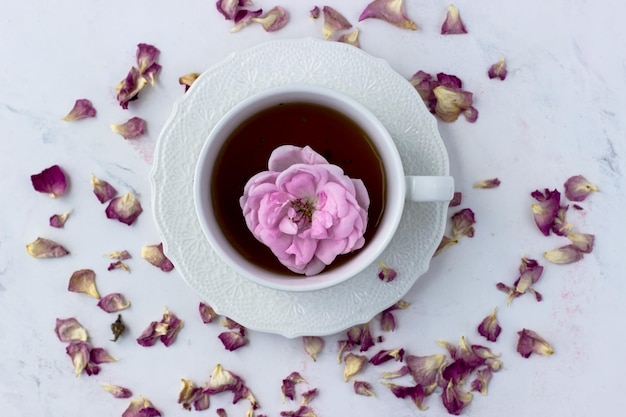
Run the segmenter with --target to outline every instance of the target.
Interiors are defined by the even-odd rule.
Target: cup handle
[[[450,201],[452,199],[454,192],[454,181],[452,176],[406,176],[406,200],[420,202]]]

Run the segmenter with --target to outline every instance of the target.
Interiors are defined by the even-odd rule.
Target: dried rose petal
[[[478,327],[478,332],[484,337],[491,342],[495,342],[502,330],[497,319],[496,315],[497,307],[494,308],[491,314],[484,318]]]
[[[523,257],[519,269],[520,274],[514,283],[512,288],[502,283],[497,283],[497,288],[501,291],[506,292],[509,296],[507,302],[507,306],[511,302],[513,298],[516,298],[524,294],[529,291],[535,295],[537,301],[541,301],[542,297],[540,293],[533,289],[531,286],[537,282],[541,276],[544,268],[538,264],[536,260],[530,259]]]
[[[130,303],[122,294],[118,293],[111,293],[101,298],[97,305],[99,307],[103,310],[108,313],[112,313],[120,311],[126,309],[130,307]]]
[[[288,17],[286,12],[281,6],[276,6],[271,9],[264,15],[260,17],[252,18],[252,21],[261,24],[266,32],[272,32],[276,31],[280,29],[286,25],[288,21]]]
[[[583,258],[583,251],[580,250],[578,246],[574,244],[570,244],[559,248],[554,249],[544,252],[544,257],[549,261],[556,264],[567,264],[579,261]]]
[[[574,225],[569,224],[566,219],[566,215],[569,205],[559,207],[559,209],[551,227],[552,232],[559,236],[566,236],[570,232]]]
[[[389,361],[393,360],[402,362],[404,355],[404,349],[400,348],[401,349],[386,350],[382,350],[369,359],[369,362],[376,366]]]
[[[218,315],[211,306],[200,301],[199,306],[199,312],[203,323],[209,323],[211,322],[218,317]]]
[[[51,240],[39,237],[36,240],[26,245],[27,252],[32,256],[36,258],[55,258],[64,256],[69,254],[69,251],[59,244]]]
[[[145,132],[145,121],[138,117],[133,117],[122,124],[111,124],[110,127],[112,131],[124,137],[124,139],[130,139],[135,138],[144,134]]]
[[[166,328],[165,333],[160,336],[162,343],[168,348],[175,340],[177,335],[184,325],[183,321],[178,318],[174,313],[172,313],[166,308],[162,319],[160,323]]]
[[[179,84],[184,85],[185,87],[185,92],[187,92],[191,86],[196,80],[200,75],[199,73],[190,73],[179,77]]]
[[[472,210],[468,208],[465,208],[458,212],[453,215],[451,219],[453,224],[452,225],[452,233],[455,240],[463,236],[472,237],[474,236],[474,230],[473,226],[475,223],[475,216]]]
[[[453,197],[450,201],[449,206],[449,207],[453,207],[461,205],[462,201],[462,193],[460,192],[454,192]]]
[[[360,29],[356,28],[353,31],[345,34],[340,35],[337,39],[337,42],[345,43],[349,44],[358,48],[360,48],[360,44],[358,38],[359,34],[359,30]]]
[[[336,32],[343,30],[350,29],[352,25],[343,15],[333,8],[329,6],[324,6],[322,10],[324,21],[322,29],[322,33],[327,40],[331,38]]]
[[[169,272],[174,269],[174,265],[171,262],[165,255],[163,251],[163,245],[164,244],[160,243],[156,245],[147,245],[141,248],[141,257],[164,272]]]
[[[126,250],[121,250],[123,251],[114,251],[109,253],[105,255],[107,258],[118,260],[124,260],[129,259],[132,257],[130,253]]]
[[[453,5],[449,5],[446,17],[444,22],[441,28],[441,35],[456,34],[466,34],[467,31],[461,18],[458,8]]]
[[[104,390],[105,390],[111,394],[116,398],[128,398],[132,397],[132,392],[127,388],[121,386],[108,384],[103,384],[102,386]]]
[[[339,341],[338,342],[338,348],[337,363],[341,363],[343,359],[343,354],[344,352],[353,350],[355,346],[356,345],[349,340],[341,340]]]
[[[316,362],[317,355],[320,353],[324,346],[324,341],[321,337],[317,336],[302,336],[302,340],[305,352]]]
[[[453,122],[465,111],[472,108],[473,100],[473,94],[470,92],[456,88],[447,87],[443,85],[439,85],[433,89],[433,93],[436,99],[435,113],[444,121],[449,122]],[[466,119],[471,122],[475,121],[477,117],[477,111],[474,109],[469,115],[466,115]]]
[[[350,380],[351,377],[359,373],[362,369],[367,361],[367,357],[363,355],[357,355],[352,353],[348,353],[344,358],[344,379],[346,382]]]
[[[487,367],[488,368],[482,368],[476,371],[476,378],[471,382],[472,391],[479,391],[482,395],[486,395],[488,386],[493,374],[491,369]]]
[[[114,187],[107,182],[103,180],[98,179],[93,173],[91,176],[91,183],[93,187],[93,191],[96,196],[101,203],[104,203],[110,200],[115,196],[117,192]]]
[[[320,13],[320,9],[318,6],[314,6],[310,11],[309,14],[311,18],[316,19],[319,17]]]
[[[197,411],[208,409],[210,405],[210,397],[208,394],[204,393],[202,388],[196,386],[191,380],[181,379],[183,385],[179,393],[178,399],[178,403],[181,404],[184,409],[189,410],[194,409]]]
[[[55,214],[50,217],[49,221],[49,225],[52,227],[59,228],[63,228],[65,223],[69,217],[69,216],[71,212],[66,212],[62,214]]]
[[[448,248],[458,243],[458,239],[452,239],[444,235],[442,239],[433,256],[434,257],[438,255],[443,251]]]
[[[495,188],[499,186],[501,182],[498,178],[493,178],[491,179],[484,180],[478,182],[473,185],[473,188],[482,189],[488,189]]]
[[[90,351],[89,346],[86,342],[80,341],[72,341],[66,348],[66,352],[70,357],[75,370],[75,375],[78,376],[83,372],[88,364],[90,359]]]
[[[369,322],[362,326],[362,330],[361,335],[359,342],[360,346],[360,351],[363,352],[367,351],[370,347],[374,346],[375,343],[371,334]]]
[[[595,236],[591,234],[581,233],[568,233],[567,236],[575,247],[582,253],[591,253],[594,244]]]
[[[109,264],[109,265],[107,268],[108,271],[111,271],[117,269],[122,269],[128,272],[130,272],[130,269],[128,265],[121,261],[117,261]]]
[[[368,4],[359,17],[359,21],[371,18],[381,19],[398,27],[406,29],[417,30],[417,24],[406,16],[403,9],[403,0],[375,0]]]
[[[58,165],[54,165],[45,169],[38,174],[31,175],[31,182],[35,190],[42,193],[47,193],[52,198],[57,198],[65,193],[67,186],[67,181],[64,173]]]
[[[295,393],[295,386],[297,383],[304,382],[304,380],[298,372],[293,372],[288,376],[282,380],[281,389],[283,396],[283,402],[287,398],[294,401]]]
[[[90,363],[97,364],[108,363],[118,361],[106,352],[106,350],[102,348],[91,348],[90,351]]]
[[[423,405],[423,401],[425,397],[425,392],[423,387],[419,384],[412,386],[403,386],[390,383],[382,383],[388,387],[397,398],[404,398],[409,397],[420,410],[425,410],[428,408]]]
[[[295,411],[281,411],[280,414],[281,417],[317,417],[313,410],[310,407],[306,406],[301,406]],[[248,417],[250,416],[245,416]]]
[[[223,332],[218,335],[218,337],[226,350],[233,351],[238,349],[248,344],[248,339],[243,335],[240,332],[228,331],[227,332]]]
[[[588,181],[585,177],[581,175],[577,175],[569,178],[564,184],[565,191],[565,195],[569,200],[577,202],[584,201],[588,195],[592,192],[598,192],[599,190],[595,185]]]
[[[396,303],[390,307],[382,311],[380,319],[381,329],[384,331],[394,331],[396,326],[395,318],[391,311],[398,309],[403,309],[408,308],[410,304],[405,301],[401,300]]]
[[[491,65],[488,71],[488,75],[490,79],[498,78],[503,81],[507,75],[506,63],[503,55],[496,64]]]
[[[317,388],[313,388],[313,389],[307,391],[303,393],[302,394],[303,399],[302,400],[301,405],[306,405],[309,403],[317,396],[318,392]]]
[[[71,275],[68,286],[68,291],[79,293],[83,293],[100,300],[100,296],[96,287],[95,280],[95,272],[90,269],[82,269],[76,271]]]
[[[223,368],[221,364],[217,364],[213,370],[209,380],[206,385],[204,391],[205,392],[211,395],[217,394],[226,391],[235,391],[242,388],[240,387],[244,385],[242,379],[233,373]]]
[[[137,44],[136,60],[138,68],[140,73],[143,74],[147,71],[155,64],[158,57],[160,53],[159,49],[151,45],[143,43]]]
[[[248,5],[249,2],[242,0],[217,0],[216,5],[217,10],[224,16],[226,20],[234,20],[238,10],[241,6]]]
[[[254,11],[252,10],[242,9],[237,11],[237,13],[234,19],[235,24],[230,30],[232,33],[237,32],[254,22],[253,19],[259,17],[262,13],[262,8]]]
[[[421,70],[420,70],[414,74],[409,81],[420,95],[420,96],[428,106],[432,113],[434,111],[434,107],[436,103],[436,99],[432,90],[439,85],[439,82],[435,79],[429,74]]]
[[[218,417],[227,417],[227,414],[225,410],[226,409],[220,408],[216,410],[216,415],[217,413]]]
[[[86,99],[77,99],[71,111],[61,120],[68,121],[74,121],[86,118],[95,117],[96,111],[92,104],[90,100]]]
[[[437,378],[442,369],[445,365],[445,355],[441,354],[431,354],[433,355],[424,356],[406,355],[405,362],[409,372],[417,384],[422,386],[426,391],[430,391],[437,383]]]
[[[356,394],[366,396],[375,396],[375,394],[373,393],[371,384],[365,381],[361,381],[355,380],[353,385],[354,391]]]
[[[144,397],[139,398],[141,399],[131,399],[128,408],[123,412],[122,417],[160,417],[161,413],[155,408],[149,400]]]
[[[556,189],[551,191],[546,188],[543,193],[538,190],[536,190],[530,194],[537,202],[531,206],[534,216],[535,223],[539,229],[545,236],[549,235],[554,221],[557,216],[560,206],[560,194]]]
[[[457,385],[450,381],[448,383],[441,396],[443,404],[450,414],[459,416],[464,407],[468,405],[472,398],[472,394],[469,392],[465,392],[461,391],[461,387]]]
[[[74,342],[81,341],[86,342],[88,339],[88,335],[86,329],[74,318],[60,319],[56,318],[55,332],[57,336],[61,342]]]
[[[125,79],[120,82],[116,88],[117,92],[117,101],[123,109],[127,109],[129,102],[137,98],[139,93],[147,83],[148,81],[140,72],[136,67],[132,67]]]
[[[132,225],[142,212],[143,210],[139,201],[132,193],[128,192],[123,196],[112,199],[107,207],[105,211],[107,217],[111,219],[116,219],[121,222],[128,225]]]
[[[548,342],[535,332],[525,328],[518,332],[519,337],[517,346],[517,350],[524,358],[528,358],[533,353],[544,355],[551,355],[555,352]]]
[[[384,262],[380,261],[379,262],[380,272],[378,273],[378,277],[381,281],[388,282],[392,282],[397,277],[397,273],[394,269],[387,266]]]

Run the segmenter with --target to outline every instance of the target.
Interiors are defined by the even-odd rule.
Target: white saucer
[[[194,170],[200,151],[212,128],[225,113],[242,100],[265,89],[293,83],[312,84],[337,90],[357,100],[379,118],[395,140],[407,175],[449,175],[448,157],[434,118],[428,111],[414,88],[385,62],[347,44],[313,39],[271,41],[232,55],[200,76],[185,95],[178,100],[158,139],[151,179],[154,216],[162,238],[165,252],[183,278],[220,314],[225,315],[250,329],[281,334],[287,337],[334,334],[356,324],[368,322],[378,313],[401,299],[426,270],[444,232],[448,203],[407,203],[398,231],[380,260],[397,270],[399,276],[391,283],[382,282],[378,277],[379,266],[375,263],[356,276],[334,287],[310,292],[283,292],[258,285],[239,275],[220,260],[205,238],[195,213],[193,191]]]

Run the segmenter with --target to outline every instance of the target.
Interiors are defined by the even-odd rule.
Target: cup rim
[[[238,273],[254,283],[273,289],[293,292],[314,291],[337,285],[357,275],[377,260],[394,236],[402,216],[406,191],[405,176],[400,156],[393,139],[385,127],[372,112],[356,100],[344,94],[328,88],[306,84],[290,84],[263,90],[241,101],[220,118],[209,134],[202,147],[194,170],[194,208],[205,237],[221,259]],[[380,154],[386,156],[385,168],[387,180],[394,187],[388,187],[384,214],[377,232],[370,241],[360,251],[359,255],[340,266],[311,276],[279,276],[249,262],[234,249],[226,238],[218,233],[220,228],[212,214],[212,199],[206,179],[210,178],[213,166],[212,161],[219,151],[224,141],[238,124],[265,108],[286,102],[309,102],[326,106],[343,113],[356,122],[355,116],[366,125],[360,124],[374,142]],[[230,247],[230,252],[223,246]]]

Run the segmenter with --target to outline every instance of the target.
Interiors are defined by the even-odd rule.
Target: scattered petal
[[[129,269],[128,265],[121,261],[117,261],[110,263],[108,267],[107,268],[108,271],[111,271],[117,269],[122,269],[128,272],[130,272],[130,267]]]
[[[438,255],[443,251],[448,248],[458,243],[458,239],[452,239],[444,235],[438,247],[433,255],[433,257]]]
[[[303,393],[302,394],[303,399],[302,400],[301,405],[306,405],[309,403],[317,396],[318,392],[317,388],[314,388],[310,390]]]
[[[127,225],[132,225],[142,212],[143,210],[139,201],[132,193],[128,192],[123,196],[112,199],[107,207],[105,211],[107,217],[111,219],[115,219]]]
[[[444,22],[441,28],[441,35],[456,34],[466,34],[467,31],[461,18],[458,8],[453,5],[449,5],[446,17]]]
[[[380,272],[378,273],[378,277],[381,281],[388,282],[392,282],[397,277],[397,273],[394,269],[387,266],[384,262],[380,261],[379,262]]]
[[[454,192],[453,197],[450,202],[449,205],[449,207],[453,207],[461,205],[462,199],[462,193],[460,192]]]
[[[216,410],[218,417],[227,417],[227,414],[225,410],[226,409],[220,408]]]
[[[341,363],[343,359],[343,353],[347,351],[351,351],[355,346],[356,345],[349,340],[339,340],[338,343],[339,351],[338,349],[337,362]]]
[[[116,342],[123,333],[125,332],[126,328],[122,320],[122,318],[121,314],[118,314],[118,316],[116,320],[112,323],[110,327],[114,337],[115,338],[110,341]]]
[[[465,406],[470,402],[472,398],[472,394],[469,392],[462,392],[460,386],[449,381],[441,396],[443,404],[450,414],[455,415],[459,415]]]
[[[161,413],[155,408],[149,400],[142,396],[139,400],[131,399],[128,408],[123,412],[122,417],[160,417]]]
[[[408,308],[410,304],[405,301],[401,300],[396,303],[390,307],[382,311],[380,320],[381,326],[382,331],[394,331],[396,326],[395,318],[391,311],[398,309],[403,309]]]
[[[130,139],[135,138],[144,134],[145,132],[145,121],[141,118],[137,117],[133,117],[122,124],[111,124],[110,127],[113,132],[119,134],[125,138],[123,139]]]
[[[304,380],[298,372],[293,372],[286,378],[282,380],[281,391],[283,395],[283,402],[288,398],[293,401],[295,397],[295,386],[297,383],[304,382]]]
[[[487,367],[488,368],[482,368],[477,370],[475,379],[471,382],[472,391],[479,391],[482,395],[486,395],[488,386],[493,374],[491,369]]]
[[[130,306],[130,302],[126,300],[122,294],[118,293],[111,293],[101,298],[97,305],[99,307],[106,312],[109,313],[117,312],[126,309]]]
[[[499,186],[501,182],[498,178],[491,178],[493,179],[489,179],[481,181],[480,181],[474,184],[473,188],[484,189],[488,189],[495,188]]]
[[[223,326],[231,330],[237,330],[241,335],[245,335],[245,327],[228,317],[225,317],[225,318],[221,323]]]
[[[474,230],[473,226],[475,223],[475,216],[472,210],[467,208],[460,211],[453,215],[451,219],[453,224],[452,227],[452,233],[455,240],[463,236],[472,237],[474,236]]]
[[[156,81],[156,78],[162,68],[158,63],[154,63],[148,68],[146,70],[142,75],[150,84],[153,87]]]
[[[445,355],[441,354],[431,354],[433,355],[424,356],[406,355],[405,362],[407,367],[415,382],[427,391],[429,391],[437,385],[437,378],[445,365]]]
[[[507,303],[508,305],[513,299],[525,294],[528,290],[535,295],[537,301],[541,301],[542,297],[540,293],[533,289],[532,285],[536,283],[540,278],[543,271],[543,267],[539,265],[537,261],[523,257],[519,269],[520,274],[511,288],[503,283],[498,283],[497,288],[501,291],[506,292],[509,296]]]
[[[473,100],[473,94],[470,92],[456,88],[447,87],[443,85],[439,85],[433,89],[433,93],[436,99],[435,112],[443,121],[450,122],[456,121],[460,114],[469,109],[472,108]],[[477,117],[477,111],[474,109],[470,115],[470,117],[465,117],[472,123]]]
[[[324,346],[324,339],[318,336],[303,336],[302,339],[305,352],[316,362],[317,355],[320,353]]]
[[[175,340],[177,335],[184,325],[183,321],[178,318],[174,313],[172,313],[166,308],[162,319],[160,323],[167,330],[160,337],[163,344],[168,348]]]
[[[488,341],[495,342],[502,330],[497,319],[496,315],[497,307],[494,307],[492,313],[483,319],[481,323],[479,324],[478,329],[479,334],[486,338]]]
[[[313,410],[310,407],[306,406],[300,406],[298,410],[294,411],[281,411],[280,414],[281,417],[317,417]]]
[[[67,181],[64,173],[58,165],[54,165],[45,169],[38,174],[31,175],[31,182],[35,190],[42,193],[47,193],[52,198],[57,198],[65,193],[67,185]]]
[[[200,301],[199,306],[199,312],[203,323],[209,323],[216,319],[218,315],[211,306]]]
[[[280,29],[286,25],[288,21],[288,17],[286,12],[281,6],[276,6],[271,9],[264,15],[260,17],[251,18],[253,22],[256,22],[261,24],[266,32],[272,32],[276,31]]]
[[[55,332],[57,336],[61,342],[75,342],[79,341],[86,342],[88,339],[88,335],[86,329],[74,318],[60,319],[56,318]]]
[[[252,19],[259,17],[262,13],[262,8],[255,11],[251,10],[243,9],[238,11],[234,19],[235,24],[230,30],[232,33],[237,32],[254,22]]]
[[[159,49],[152,45],[141,43],[137,45],[136,60],[138,69],[141,74],[143,74],[147,71],[155,64],[158,57],[160,53]]]
[[[88,364],[90,359],[90,351],[89,346],[86,342],[82,341],[72,341],[66,348],[66,352],[70,357],[75,369],[75,375],[78,376],[83,372]]]
[[[132,397],[132,392],[127,388],[121,386],[108,384],[103,384],[102,387],[116,398],[128,398]]]
[[[530,194],[537,202],[531,206],[534,216],[535,223],[539,229],[545,236],[549,235],[554,221],[557,216],[560,206],[560,194],[556,189],[552,191],[545,189],[543,193],[538,190],[536,190]]]
[[[375,394],[373,393],[371,384],[365,381],[361,381],[355,380],[353,385],[354,389],[354,392],[359,395],[368,396],[375,396]]]
[[[90,351],[90,363],[97,364],[108,363],[117,361],[117,359],[113,358],[105,349],[101,348],[91,348]]]
[[[333,35],[339,31],[349,29],[353,26],[343,15],[333,8],[329,6],[324,6],[322,10],[324,21],[322,29],[322,33],[326,40],[330,39]]]
[[[359,29],[355,28],[353,31],[345,34],[340,35],[337,39],[338,42],[346,43],[356,47],[360,49],[360,44],[358,39],[359,33]]]
[[[218,337],[226,350],[233,351],[238,349],[248,344],[248,339],[243,335],[240,332],[228,331],[227,332],[223,332],[218,335]]]
[[[386,350],[382,350],[369,359],[369,362],[376,366],[389,361],[393,360],[402,362],[404,355],[404,349],[400,348],[401,349]]]
[[[55,214],[50,217],[49,221],[49,225],[52,227],[59,228],[63,228],[65,223],[69,217],[69,216],[71,212],[66,212],[62,214]]]
[[[107,258],[118,260],[124,260],[129,259],[132,257],[130,253],[126,250],[122,250],[124,251],[114,251],[109,253],[105,255]]]
[[[141,248],[141,257],[148,262],[153,265],[159,268],[164,272],[169,272],[174,269],[174,265],[171,262],[165,255],[163,251],[163,245],[164,244],[160,243],[156,245],[147,245]]]
[[[598,192],[599,190],[595,185],[588,181],[585,177],[581,175],[577,175],[569,178],[564,184],[565,192],[565,196],[571,201],[580,202],[585,200],[588,195],[592,192]]]
[[[403,7],[403,0],[375,0],[368,4],[359,17],[359,21],[371,18],[381,19],[398,27],[413,30],[417,30],[417,26],[415,22],[410,19],[405,15]]]
[[[404,366],[399,369],[400,370],[389,372],[385,372],[382,374],[382,378],[385,379],[392,379],[399,378],[403,376],[408,375],[410,372],[410,368],[409,370],[408,366]]]
[[[310,10],[309,14],[311,18],[316,19],[319,17],[320,13],[320,9],[318,6],[314,6],[313,9]]]
[[[226,20],[234,20],[238,11],[241,6],[249,4],[244,0],[217,0],[216,5],[218,11],[224,16]]]
[[[566,214],[569,206],[565,205],[567,206],[562,206],[558,208],[557,214],[552,224],[551,228],[552,232],[559,236],[565,236],[573,229],[573,225],[568,223],[566,219]]]
[[[362,331],[360,337],[359,343],[360,347],[360,351],[363,352],[367,351],[370,347],[374,346],[375,343],[371,334],[369,322],[363,325],[362,326]]]
[[[71,111],[61,120],[68,121],[74,121],[86,118],[95,117],[96,111],[92,104],[90,100],[86,99],[77,99]]]
[[[138,94],[143,88],[147,84],[148,80],[143,76],[137,68],[132,67],[125,79],[120,82],[116,88],[117,90],[117,101],[123,109],[127,109],[129,102],[138,98]]]
[[[26,245],[27,252],[33,257],[38,258],[53,258],[62,257],[68,255],[69,251],[67,250],[61,245],[51,240],[39,237],[36,240]]]
[[[350,378],[360,372],[367,361],[367,357],[363,355],[357,355],[352,353],[348,353],[344,358],[344,379],[346,382],[350,380]]]
[[[504,56],[502,56],[497,63],[491,65],[488,71],[488,77],[491,79],[498,78],[504,81],[507,75],[507,71],[506,64]]]
[[[179,84],[184,85],[185,87],[185,92],[189,91],[188,90],[200,75],[199,73],[190,73],[179,77]]]
[[[591,234],[581,233],[568,233],[567,236],[575,247],[582,253],[591,253],[594,244],[595,236]]]
[[[114,198],[117,192],[113,186],[112,186],[106,181],[98,179],[93,173],[91,176],[91,183],[93,187],[93,191],[96,196],[101,203],[104,203]]]
[[[404,398],[409,397],[420,410],[425,410],[429,407],[423,406],[423,401],[425,397],[425,392],[423,387],[419,384],[412,386],[403,386],[390,383],[382,383],[388,387],[397,398]]]
[[[83,269],[76,271],[71,275],[68,286],[68,291],[79,293],[83,293],[100,300],[100,296],[96,287],[95,280],[95,272],[90,269]]]
[[[567,264],[579,261],[583,258],[583,253],[576,244],[571,244],[558,248],[554,249],[544,252],[544,257],[549,261],[556,264]]]
[[[551,355],[555,352],[548,342],[535,332],[525,328],[518,332],[519,337],[517,346],[517,350],[524,358],[528,358],[533,352],[541,355]]]

